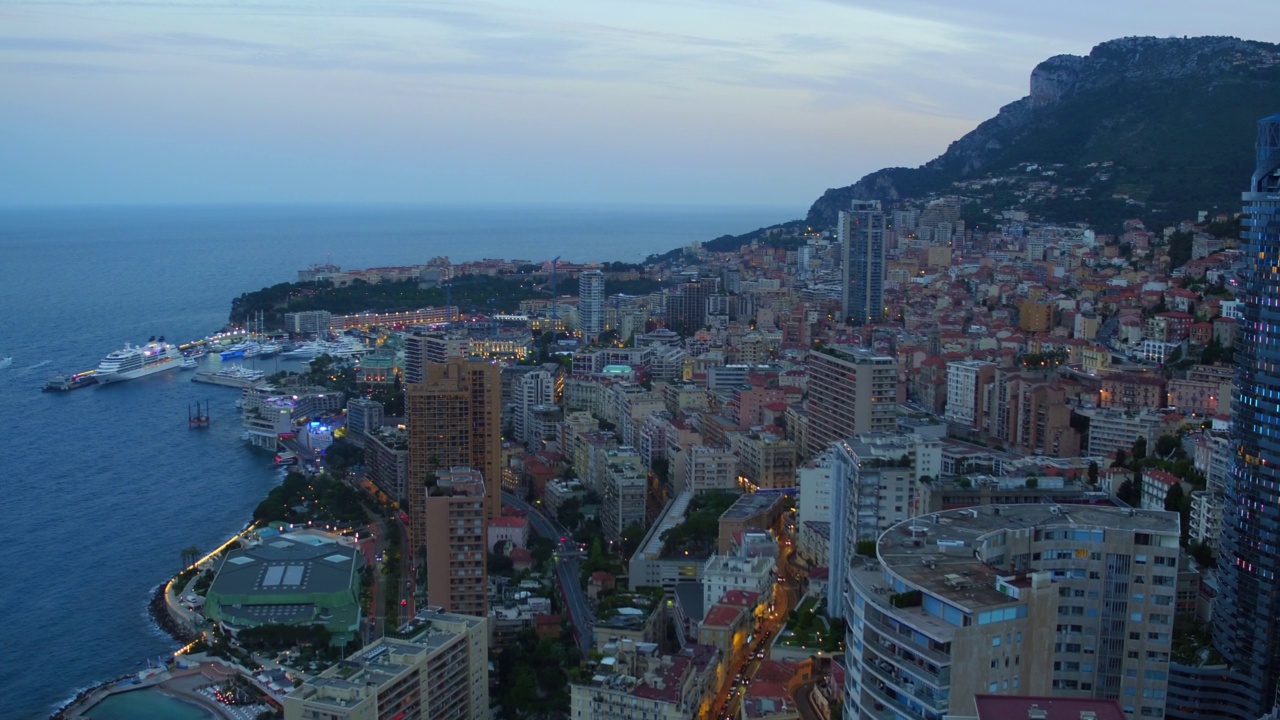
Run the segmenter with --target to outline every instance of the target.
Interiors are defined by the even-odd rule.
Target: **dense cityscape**
[[[1277,656],[1274,341],[1280,171],[1280,115],[1258,122],[1257,166],[1239,212],[1203,213],[1156,228],[1130,219],[1112,232],[1083,223],[1050,223],[964,195],[975,184],[909,201],[852,200],[833,227],[774,227],[728,251],[694,245],[637,265],[507,259],[346,270],[326,263],[300,270],[297,280],[237,298],[228,332],[192,347],[228,359],[275,355],[300,359],[299,371],[197,372],[197,379],[238,388],[245,442],[274,454],[282,476],[245,531],[214,551],[184,550],[185,570],[157,592],[152,613],[185,647],[132,684],[159,685],[233,718],[822,718],[1274,718]],[[1059,166],[1025,165],[1016,179],[1030,193],[1056,193]],[[129,683],[90,690],[62,714],[72,718]],[[418,292],[442,302],[414,309],[397,302]]]

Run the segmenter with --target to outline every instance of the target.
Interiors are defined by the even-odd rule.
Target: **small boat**
[[[194,369],[198,367],[199,363],[198,359],[196,357],[188,356],[182,362],[180,366],[182,370]]]

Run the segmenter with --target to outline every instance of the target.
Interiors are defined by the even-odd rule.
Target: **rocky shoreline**
[[[197,639],[199,635],[173,617],[170,611],[166,595],[167,584],[162,584],[156,588],[149,604],[149,611],[152,618],[160,629],[168,634],[178,643],[185,645]]]

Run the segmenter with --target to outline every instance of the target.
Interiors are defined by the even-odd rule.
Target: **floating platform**
[[[50,378],[42,388],[42,392],[68,392],[72,390],[97,384],[93,369],[85,372],[68,375],[56,375]]]

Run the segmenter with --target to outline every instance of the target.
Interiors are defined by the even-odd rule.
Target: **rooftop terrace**
[[[997,578],[1013,576],[1013,571],[992,566],[980,560],[978,555],[988,536],[1003,530],[1017,531],[1060,527],[1144,532],[1178,535],[1178,515],[1173,513],[1093,506],[1038,504],[1034,505],[1002,505],[946,511],[918,517],[895,525],[882,534],[876,547],[884,568],[910,585],[963,608],[975,611],[1016,603],[1016,599],[997,589]],[[884,576],[875,562],[868,559],[862,565],[853,567],[853,577],[874,592],[889,593],[890,589],[880,587]]]

